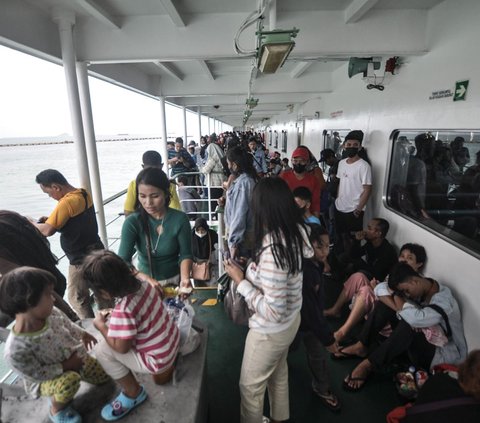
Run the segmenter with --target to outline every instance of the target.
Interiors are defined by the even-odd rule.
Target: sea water
[[[56,205],[56,201],[44,194],[35,180],[36,175],[44,169],[55,169],[61,172],[73,186],[79,187],[78,169],[74,144],[46,144],[44,145],[29,145],[5,147],[0,147],[0,209],[14,211],[37,220],[40,216],[48,216]],[[97,148],[103,199],[107,198],[125,189],[141,170],[142,156],[146,150],[159,150],[159,139],[125,141],[97,142]],[[105,206],[106,221],[109,222],[123,212],[124,196]],[[121,225],[123,218],[121,218],[106,229],[111,242],[119,236]],[[49,239],[51,243],[53,252],[58,256],[63,255],[58,242],[58,233]]]

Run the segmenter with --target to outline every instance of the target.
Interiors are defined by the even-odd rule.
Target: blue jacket
[[[238,246],[243,242],[246,232],[251,231],[253,227],[253,218],[251,210],[251,202],[252,192],[255,185],[254,179],[243,172],[238,178],[233,181],[226,194],[226,201],[224,215],[225,224],[228,228],[228,246],[233,247]]]

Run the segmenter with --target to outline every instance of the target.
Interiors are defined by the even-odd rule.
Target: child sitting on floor
[[[116,299],[116,305],[109,316],[104,313],[98,313],[94,320],[94,325],[105,338],[95,348],[96,357],[105,370],[121,387],[122,391],[111,403],[103,407],[101,414],[103,419],[109,421],[118,420],[146,400],[147,395],[143,387],[137,381],[133,372],[155,375],[156,383],[167,383],[173,375],[174,364],[179,348],[179,332],[176,325],[170,318],[159,294],[148,282],[137,279],[131,272],[127,264],[113,252],[103,250],[92,253],[85,259],[82,269],[82,275],[96,294],[106,299]]]
[[[316,224],[320,225],[321,223],[318,217],[317,217],[311,213],[310,209],[312,201],[312,194],[308,188],[302,186],[294,189],[293,194],[295,201],[297,205],[302,211],[305,222],[311,224]]]
[[[78,423],[82,421],[81,416],[69,405],[79,388],[81,379],[93,384],[101,384],[111,380],[96,360],[86,352],[97,342],[95,338],[73,323],[59,310],[54,307],[53,291],[56,281],[52,274],[44,270],[25,266],[12,270],[2,277],[0,285],[0,309],[8,315],[15,316],[16,320],[5,346],[5,359],[11,368],[23,377],[26,391],[35,397],[40,396],[52,397],[49,412],[50,421],[58,423]]]

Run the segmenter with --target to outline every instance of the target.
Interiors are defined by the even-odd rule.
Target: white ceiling
[[[234,35],[247,16],[258,8],[257,0],[0,0],[0,43],[58,61],[61,56],[58,28],[51,18],[56,11],[70,11],[75,15],[75,36],[77,59],[89,63],[91,72],[153,96],[165,95],[170,102],[189,107],[200,106],[203,113],[233,125],[240,125],[248,91],[253,64],[253,58],[236,55],[234,48]],[[300,28],[296,45],[285,65],[274,75],[259,75],[251,80],[251,94],[260,100],[253,112],[252,122],[283,112],[288,105],[301,103],[333,91],[332,74],[354,56],[405,57],[426,54],[428,50],[425,29],[428,23],[428,11],[443,0],[277,0],[276,27],[285,29]],[[241,48],[252,51],[256,48],[255,24],[240,36]],[[264,23],[268,30],[269,14],[267,7]]]

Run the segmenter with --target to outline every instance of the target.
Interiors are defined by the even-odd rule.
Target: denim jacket
[[[253,218],[251,210],[251,202],[252,192],[255,185],[254,179],[243,172],[238,178],[234,180],[226,194],[226,202],[224,215],[225,223],[228,228],[228,247],[234,247],[240,245],[244,239],[245,233],[252,230],[253,226]]]

